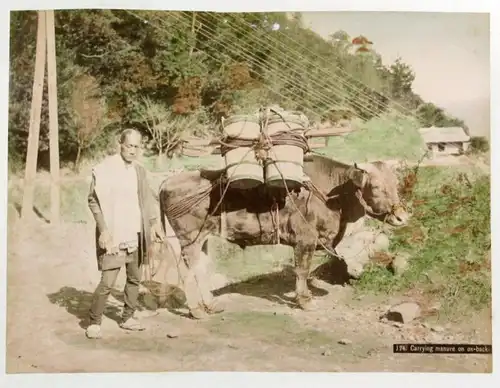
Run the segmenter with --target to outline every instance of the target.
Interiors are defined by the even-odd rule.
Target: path
[[[285,295],[293,289],[293,279],[285,276],[279,282],[270,278],[257,284],[248,283],[237,293],[227,293],[220,296],[226,305],[226,312],[202,322],[193,321],[163,309],[159,315],[145,319],[147,332],[131,333],[121,331],[112,319],[119,314],[119,291],[110,301],[103,327],[106,337],[99,341],[86,340],[80,324],[88,309],[91,294],[99,277],[92,254],[93,227],[85,224],[65,224],[56,229],[36,221],[21,236],[14,226],[10,227],[8,265],[7,372],[184,371],[197,370],[264,371],[396,371],[483,372],[489,370],[489,355],[401,355],[392,353],[392,343],[400,342],[490,343],[488,317],[478,316],[468,324],[444,325],[442,331],[435,331],[419,322],[399,327],[380,322],[378,318],[394,300],[368,297],[356,300],[351,288],[318,281],[316,289],[319,310],[312,312],[304,312],[265,297],[271,288]],[[169,338],[168,334],[175,329],[179,334],[178,338]]]

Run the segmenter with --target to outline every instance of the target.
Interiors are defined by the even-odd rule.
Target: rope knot
[[[267,136],[263,133],[262,132],[257,140],[253,143],[252,147],[254,151],[256,159],[260,162],[262,163],[269,159],[269,151],[272,147],[272,140]]]

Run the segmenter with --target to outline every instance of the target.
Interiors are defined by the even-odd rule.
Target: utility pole
[[[51,210],[50,221],[54,224],[58,224],[60,220],[60,180],[59,144],[57,85],[56,55],[55,40],[55,35],[54,10],[44,11],[46,19],[47,58],[47,72],[48,92],[49,114],[49,136],[51,187]]]
[[[46,54],[46,20],[44,11],[38,11],[38,20],[35,65],[32,95],[28,141],[23,198],[21,214],[21,218],[25,220],[33,216],[33,207],[35,183],[37,168],[37,160],[39,145],[40,124],[43,93]]]
[[[38,11],[38,20],[34,78],[33,85],[26,163],[24,189],[21,216],[23,220],[33,217],[33,211],[35,184],[39,143],[41,112],[46,61],[47,61],[48,85],[50,153],[51,187],[51,223],[58,224],[60,213],[59,161],[57,92],[54,11]]]

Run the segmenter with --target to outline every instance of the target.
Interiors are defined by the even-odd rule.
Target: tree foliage
[[[301,110],[314,122],[357,118],[368,120],[396,108],[405,113],[416,112],[423,125],[448,125],[459,121],[449,117],[439,108],[425,102],[411,90],[415,75],[412,69],[400,59],[387,68],[373,46],[360,54],[346,31],[338,31],[325,39],[302,25],[300,15],[288,15],[284,13],[221,13],[107,10],[63,10],[55,12],[61,159],[65,161],[74,161],[78,152],[91,156],[105,145],[119,127],[134,125],[149,134],[157,153],[167,153],[173,142],[165,140],[164,132],[173,127],[164,123],[167,119],[176,125],[174,143],[180,134],[176,128],[191,131],[203,127],[214,132],[221,117],[232,114],[253,111],[263,104],[277,104],[286,109]],[[10,46],[9,154],[11,161],[23,162],[25,158],[36,42],[37,14],[32,11],[12,12]],[[86,130],[100,136],[85,138],[75,136],[75,91],[81,90],[82,76],[94,80],[100,115],[116,125],[98,125],[99,130]],[[47,94],[45,90],[42,116],[40,152],[48,150]]]

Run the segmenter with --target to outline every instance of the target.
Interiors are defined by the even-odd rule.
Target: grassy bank
[[[376,293],[390,295],[409,293],[418,294],[427,299],[440,302],[446,312],[452,315],[462,315],[471,310],[489,306],[491,302],[490,238],[490,179],[488,175],[477,175],[478,169],[471,166],[441,166],[437,167],[421,167],[410,204],[413,208],[414,214],[410,225],[396,232],[391,241],[390,250],[394,253],[404,252],[410,255],[409,268],[402,276],[395,276],[389,270],[373,264],[355,284],[356,290],[361,293]],[[349,162],[354,160],[402,158],[415,159],[421,155],[421,145],[411,133],[395,135],[405,122],[395,122],[389,128],[381,118],[366,124],[371,126],[370,137],[356,132],[346,137],[333,138],[338,144],[332,143],[320,152],[335,158]],[[292,262],[292,253],[287,247],[256,247],[242,251],[238,248],[219,241],[213,247],[217,270],[233,280],[240,281],[269,272],[277,271]],[[61,182],[61,211],[63,220],[67,222],[93,222],[87,206],[87,196],[89,173],[83,173],[79,176],[66,175]],[[145,158],[146,167],[152,171],[183,168],[195,169],[201,166],[217,166],[220,162],[220,155],[211,155],[201,158],[182,157],[168,161],[164,166],[159,166],[154,158]],[[50,182],[49,175],[44,173],[37,179],[35,206],[41,216],[47,218],[49,214]],[[19,207],[22,200],[22,189],[20,180],[12,180],[9,184],[9,204]],[[322,262],[322,257],[316,257],[315,264]]]
[[[419,160],[425,151],[425,146],[421,137],[418,131],[418,124],[413,119],[398,117],[392,114],[388,114],[365,122],[355,120],[351,125],[357,130],[347,135],[329,138],[327,147],[316,150],[316,152],[339,160],[346,163],[361,162],[375,160],[402,159],[409,161],[414,161]]]
[[[443,311],[450,316],[464,315],[471,310],[479,309],[490,306],[491,296],[490,246],[491,242],[490,225],[490,177],[482,175],[474,178],[454,169],[435,167],[421,168],[411,201],[414,213],[411,223],[407,227],[397,230],[391,241],[390,250],[394,253],[406,252],[410,257],[408,270],[400,276],[395,276],[387,269],[374,264],[367,270],[355,285],[360,292],[392,294],[399,293],[418,294],[426,300],[440,303]]]

